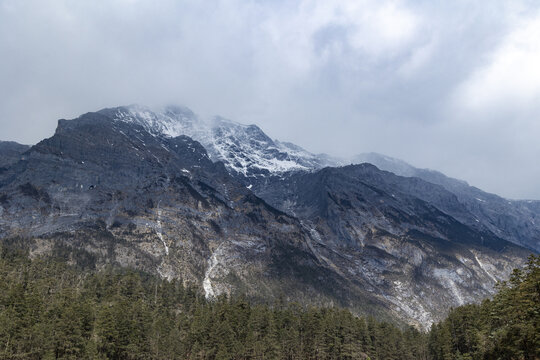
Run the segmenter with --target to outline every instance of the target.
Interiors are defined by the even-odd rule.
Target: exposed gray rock
[[[10,141],[0,141],[0,172],[4,170],[8,166],[20,160],[23,153],[28,150],[31,146],[20,144],[16,142]]]
[[[461,206],[456,208],[455,202],[450,203],[444,198],[436,198],[436,193],[428,191],[417,192],[417,196],[431,203],[462,222],[472,227],[488,230],[502,238],[535,251],[540,251],[540,201],[526,200],[509,200],[468,185],[465,181],[450,178],[439,172],[427,169],[418,169],[400,160],[374,153],[360,154],[355,158],[354,163],[368,162],[375,165],[379,168],[403,176],[420,178],[430,183],[439,185],[453,194]]]
[[[215,161],[220,161],[224,163],[228,171],[248,186],[259,181],[263,181],[270,176],[278,176],[293,171],[311,171],[325,167],[341,164],[340,160],[324,154],[313,154],[296,145],[271,139],[257,125],[244,125],[218,116],[208,120],[201,119],[190,110],[183,107],[171,106],[155,111],[136,105],[105,109],[98,112],[117,121],[134,124],[138,124],[154,135],[171,137],[186,135],[201,143],[206,149],[211,159]]]
[[[389,320],[388,304],[373,297],[351,284],[350,280],[320,262],[312,253],[308,244],[310,235],[298,220],[270,206],[228,174],[223,164],[212,162],[201,144],[185,136],[173,137],[154,136],[139,125],[116,121],[100,113],[88,113],[75,120],[60,120],[55,135],[37,144],[26,153],[25,158],[8,168],[0,177],[0,235],[4,242],[21,241],[30,246],[32,256],[51,254],[66,256],[74,263],[97,268],[110,264],[133,267],[159,274],[166,278],[180,278],[187,282],[198,284],[208,297],[224,293],[235,294],[241,293],[258,301],[271,301],[284,294],[287,299],[322,305],[341,304],[362,313],[383,314]]]
[[[68,257],[74,263],[97,268],[109,264],[133,267],[198,284],[207,296],[242,293],[255,300],[270,301],[282,296],[308,304],[345,306],[356,312],[428,327],[433,320],[441,319],[450,306],[479,300],[492,293],[496,281],[507,277],[512,268],[523,264],[528,251],[505,240],[486,226],[470,224],[454,214],[466,214],[469,210],[454,193],[442,186],[414,178],[401,177],[369,165],[319,169],[329,159],[308,153],[292,145],[270,140],[257,126],[245,126],[219,119],[209,132],[187,108],[168,108],[157,115],[144,108],[122,107],[84,115],[74,120],[60,120],[55,135],[34,146],[0,173],[0,236],[4,242],[21,241],[30,246],[32,256],[54,254]],[[201,142],[180,134],[183,130],[188,135],[198,136]],[[521,204],[533,211],[535,204]],[[293,168],[280,168],[284,161]]]
[[[321,260],[371,293],[392,303],[394,311],[402,317],[412,317],[424,324],[440,319],[441,309],[464,304],[487,296],[492,293],[496,281],[505,280],[514,266],[520,266],[529,252],[497,236],[485,228],[468,226],[422,198],[425,192],[454,211],[466,211],[453,194],[440,186],[429,183],[418,178],[407,178],[383,171],[368,163],[338,168],[328,168],[312,173],[297,173],[269,184],[259,191],[259,195],[274,206],[302,220],[305,227],[312,232],[310,248]]]

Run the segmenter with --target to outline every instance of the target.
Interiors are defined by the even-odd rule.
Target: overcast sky
[[[240,122],[257,124],[272,137],[296,143],[311,151],[343,156],[372,151],[400,158],[418,167],[433,168],[505,197],[540,199],[540,9],[539,1],[336,0],[219,1],[127,0],[50,1],[0,0],[0,139],[32,144],[52,135],[58,118],[71,118],[100,108],[133,103],[155,106],[171,103],[188,106],[204,117],[218,114]]]

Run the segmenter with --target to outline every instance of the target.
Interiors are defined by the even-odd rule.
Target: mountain
[[[23,153],[31,147],[29,146],[20,144],[15,142],[9,141],[0,141],[0,172],[8,166],[18,161]]]
[[[74,120],[60,120],[55,134],[32,147],[23,158],[0,175],[0,235],[4,244],[22,244],[29,248],[31,256],[50,255],[67,257],[72,264],[99,269],[109,264],[135,268],[158,274],[166,279],[179,278],[186,283],[197,284],[208,298],[223,294],[243,294],[254,301],[271,302],[282,296],[286,299],[321,305],[339,304],[366,313],[389,319],[387,304],[351,284],[349,279],[320,263],[310,250],[310,235],[298,220],[268,205],[230,175],[222,163],[212,163],[201,144],[185,136],[171,137],[155,136],[140,125],[116,120],[99,113],[88,113]]]
[[[181,277],[185,281],[202,284],[207,295],[230,291],[232,284],[225,290],[214,288],[213,278],[230,275],[232,280],[255,286],[256,281],[245,277],[253,277],[262,281],[269,277],[261,271],[275,272],[272,282],[285,277],[290,268],[273,265],[274,258],[282,258],[281,252],[292,252],[290,256],[298,266],[317,266],[302,246],[305,237],[297,221],[270,207],[229,176],[222,163],[212,163],[200,144],[185,136],[170,138],[156,137],[137,125],[113,121],[98,113],[88,113],[73,121],[60,120],[55,135],[33,146],[22,160],[10,167],[0,178],[0,232],[4,237],[28,239],[33,256],[64,248],[75,254],[73,261],[83,261],[94,267],[110,263],[141,268],[169,278]]]
[[[143,127],[150,133],[156,135],[173,137],[181,135],[186,135],[199,142],[204,146],[213,161],[221,161],[232,174],[247,184],[263,180],[269,176],[278,176],[291,171],[309,171],[340,164],[340,160],[331,157],[325,154],[313,154],[296,145],[271,139],[257,125],[245,125],[220,117],[216,117],[207,121],[200,119],[190,110],[184,107],[171,106],[155,111],[136,105],[106,109],[99,112],[118,121],[137,124]]]
[[[433,198],[432,193],[424,192],[417,195],[433,203],[439,208],[469,226],[484,228],[502,238],[538,252],[540,251],[540,201],[524,200],[509,200],[468,185],[465,181],[454,179],[434,170],[416,168],[403,161],[375,153],[359,154],[353,159],[354,163],[368,162],[383,170],[389,171],[401,176],[419,178],[434,184],[440,185],[456,196],[458,202],[464,206],[460,209],[448,207],[446,200]]]
[[[80,266],[99,269],[109,264],[140,269],[171,279],[175,278],[197,285],[208,298],[221,294],[244,295],[253,301],[270,302],[282,298],[307,304],[344,306],[359,314],[368,314],[425,328],[443,317],[449,307],[484,298],[493,292],[495,281],[507,278],[513,268],[524,263],[529,251],[502,238],[485,226],[473,226],[453,215],[465,213],[467,208],[456,195],[442,186],[414,177],[402,177],[367,164],[341,167],[326,167],[340,162],[325,155],[315,155],[293,145],[272,140],[258,127],[241,125],[218,117],[208,122],[200,119],[187,108],[169,107],[156,112],[137,106],[128,106],[87,113],[74,120],[59,120],[55,134],[33,146],[0,173],[0,237],[4,244],[21,244],[28,248],[32,257],[43,255],[61,256]]]
[[[428,193],[457,212],[465,210],[454,195],[438,185],[429,183],[417,178],[407,178],[383,171],[370,164],[363,164],[336,168],[326,168],[317,172],[295,174],[269,185],[260,196],[276,207],[300,219],[313,235],[312,250],[319,258],[337,271],[362,284],[365,289],[391,302],[396,313],[428,323],[436,317],[438,309],[461,305],[487,296],[492,292],[494,283],[504,279],[515,263],[520,263],[527,253],[524,249],[498,237],[486,229],[467,226],[418,195]]]

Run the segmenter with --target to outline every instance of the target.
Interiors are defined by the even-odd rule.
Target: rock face
[[[110,264],[133,267],[198,284],[208,297],[224,294],[243,294],[256,301],[270,301],[281,298],[319,305],[339,304],[354,311],[427,327],[434,320],[441,319],[450,306],[478,300],[492,293],[495,282],[508,276],[511,269],[523,263],[529,251],[508,241],[486,226],[465,221],[458,214],[472,213],[455,193],[438,184],[413,177],[401,177],[367,164],[334,168],[323,167],[340,162],[325,155],[315,155],[293,145],[271,140],[256,126],[245,126],[218,118],[208,123],[199,120],[188,108],[170,107],[156,113],[134,105],[88,113],[74,120],[60,120],[55,134],[15,157],[0,174],[0,236],[3,242],[22,242],[30,247],[32,256],[51,254],[66,256],[74,263],[97,268]]]
[[[439,172],[427,169],[418,169],[400,160],[374,153],[360,154],[354,159],[355,163],[368,162],[383,170],[389,171],[402,176],[420,178],[430,183],[440,185],[455,196],[462,207],[453,209],[448,207],[444,199],[438,199],[433,197],[431,192],[424,192],[423,197],[442,210],[469,226],[487,230],[502,238],[530,249],[536,252],[540,252],[540,201],[526,200],[517,201],[505,199],[493,194],[487,193],[475,187],[469,186],[466,182],[448,177]]]
[[[261,182],[266,182],[267,178],[274,176],[280,176],[289,172],[300,171],[311,171],[328,166],[341,165],[341,160],[333,158],[325,154],[313,154],[293,144],[270,139],[257,125],[244,125],[219,117],[206,121],[199,118],[189,109],[176,106],[170,106],[158,111],[153,111],[144,107],[134,105],[126,107],[121,107],[101,110],[100,113],[122,122],[140,125],[152,134],[172,137],[182,135],[186,135],[201,143],[206,149],[212,160],[223,162],[229,172],[248,186]]]
[[[312,234],[312,250],[319,258],[337,271],[359,282],[364,289],[391,302],[394,310],[399,316],[416,318],[422,323],[430,323],[441,308],[464,304],[486,296],[490,293],[495,282],[504,278],[515,264],[520,264],[527,251],[502,239],[485,229],[469,227],[424,199],[422,194],[427,193],[455,211],[464,210],[454,195],[440,186],[429,183],[417,178],[405,178],[378,169],[370,163],[336,168],[328,168],[312,173],[297,173],[274,183],[266,188],[260,195],[274,206],[303,220],[303,224]]]
[[[3,171],[8,166],[20,160],[22,154],[30,148],[30,146],[20,144],[15,142],[9,141],[0,141],[0,171]]]
[[[96,267],[108,263],[131,266],[158,273],[167,278],[180,277],[187,281],[203,284],[207,295],[233,291],[238,284],[250,294],[249,286],[264,286],[265,278],[272,283],[287,275],[290,269],[274,266],[274,257],[280,258],[284,252],[296,262],[307,267],[315,266],[315,259],[305,250],[305,236],[296,220],[270,207],[229,176],[222,163],[212,163],[202,145],[185,136],[170,138],[156,137],[137,125],[114,121],[98,113],[90,113],[71,121],[60,120],[54,136],[39,143],[27,152],[26,158],[9,168],[2,176],[0,182],[1,206],[0,233],[5,237],[19,237],[31,241],[33,253],[53,251],[57,248],[66,248],[73,253],[74,261],[85,261]],[[266,296],[264,290],[253,295]],[[251,277],[261,279],[258,285]]]

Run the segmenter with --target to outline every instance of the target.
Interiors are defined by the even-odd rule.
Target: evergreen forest
[[[540,359],[540,257],[531,256],[528,266],[522,270],[515,270],[508,282],[499,283],[497,295],[479,305],[467,305],[451,310],[446,320],[434,325],[427,334],[412,327],[405,328],[371,318],[358,317],[343,309],[309,307],[294,303],[252,304],[243,298],[220,298],[208,300],[194,287],[186,286],[179,280],[168,281],[137,271],[112,267],[96,271],[89,271],[69,265],[65,260],[50,257],[30,259],[27,251],[4,246],[0,250],[0,359],[369,359],[373,360],[410,359]]]

